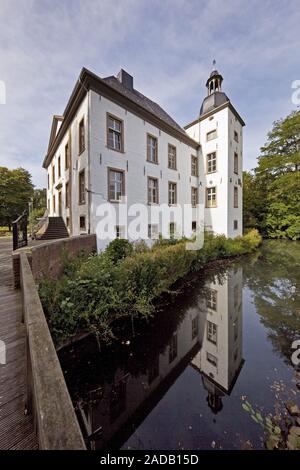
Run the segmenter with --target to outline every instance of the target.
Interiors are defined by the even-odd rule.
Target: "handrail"
[[[48,209],[46,209],[42,217],[38,219],[38,221],[36,225],[33,229],[33,233],[32,234],[34,238],[37,238],[38,235],[39,237],[44,234],[48,227],[49,223],[49,218]]]
[[[25,216],[27,216],[27,209],[25,209],[22,213],[16,220],[12,222],[12,224],[16,224],[17,223]]]
[[[23,319],[26,327],[27,345],[27,387],[26,406],[27,412],[33,414],[38,438],[39,449],[50,450],[85,450],[86,447],[65,381],[47,323],[26,253],[22,252],[20,256],[20,275],[23,305]]]
[[[26,208],[21,215],[13,222],[12,221],[13,233],[13,251],[17,249],[22,247],[27,246],[28,242],[27,237],[28,215]]]

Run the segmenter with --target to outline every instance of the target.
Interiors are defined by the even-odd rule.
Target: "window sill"
[[[82,202],[78,202],[78,205],[82,206],[86,204],[86,201]]]
[[[210,175],[218,172],[218,170],[216,170],[209,172],[207,170],[206,175]]]
[[[153,161],[147,159],[146,161],[149,163],[157,165],[159,165],[159,164],[158,160],[157,162]]]

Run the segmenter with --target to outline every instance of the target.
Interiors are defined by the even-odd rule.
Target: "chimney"
[[[124,70],[122,68],[117,75],[117,78],[122,85],[126,88],[130,90],[133,90],[133,77]]]

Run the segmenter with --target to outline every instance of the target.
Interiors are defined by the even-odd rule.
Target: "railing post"
[[[15,251],[18,247],[18,231],[17,222],[13,222],[12,224],[13,232],[13,251]]]

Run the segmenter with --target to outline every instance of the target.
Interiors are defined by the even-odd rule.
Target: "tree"
[[[46,188],[40,189],[36,189],[35,187],[33,197],[33,210],[37,209],[46,210],[46,198],[47,200],[46,193]]]
[[[266,145],[261,149],[261,154],[258,158],[258,165],[253,174],[246,174],[244,181],[244,225],[253,224],[266,236],[270,238],[289,238],[295,240],[300,239],[300,111],[294,111],[284,119],[274,122],[272,130],[268,133]]]
[[[266,208],[264,200],[265,188],[263,182],[258,181],[254,174],[250,172],[244,171],[243,174],[243,225],[244,229],[253,227],[257,228],[261,231],[261,227],[265,214]]]
[[[18,168],[13,170],[4,167],[0,167],[0,225],[7,225],[11,231],[12,222],[28,207],[28,203],[33,195],[33,186],[30,173],[26,170],[22,168]]]

